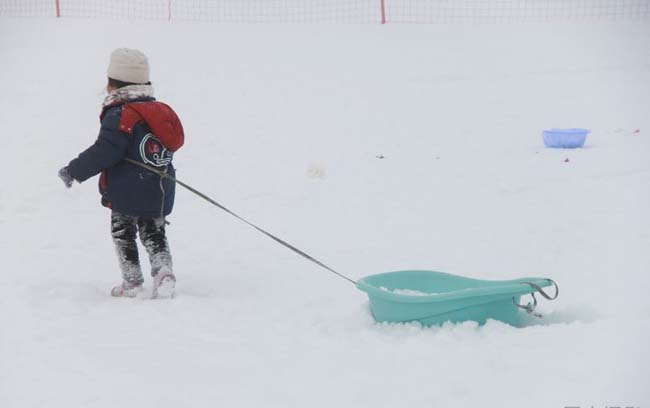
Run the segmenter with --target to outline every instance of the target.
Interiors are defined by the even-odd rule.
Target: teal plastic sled
[[[368,294],[372,315],[377,322],[408,322],[417,321],[426,326],[441,324],[448,321],[452,322],[473,321],[483,324],[489,319],[494,319],[516,326],[521,326],[524,314],[521,309],[533,315],[537,301],[534,294],[539,293],[547,299],[552,300],[558,296],[559,289],[553,280],[545,278],[524,278],[512,280],[496,281],[473,279],[440,272],[411,270],[384,273],[368,276],[357,282],[357,288]],[[520,305],[520,297],[531,293],[534,304]],[[554,285],[556,292],[554,296],[549,296],[542,288]]]

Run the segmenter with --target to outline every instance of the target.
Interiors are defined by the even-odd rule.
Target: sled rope
[[[162,178],[167,178],[197,195],[228,214],[245,223],[256,230],[301,256],[334,274],[356,285],[358,283],[350,278],[336,271],[303,251],[263,229],[243,218],[219,203],[192,187],[163,171],[157,169],[148,165],[126,157],[124,160],[130,163],[143,168],[158,175]]]
[[[554,300],[558,297],[559,293],[559,288],[555,281],[551,280],[553,279],[546,279],[551,282],[554,285],[555,289],[555,295],[551,297],[551,296],[546,293],[543,289],[543,288],[538,285],[531,282],[522,282],[525,284],[529,285],[535,289],[538,293],[548,300]]]
[[[555,295],[551,296],[546,293],[541,286],[531,282],[522,282],[522,284],[526,284],[530,286],[538,292],[542,296],[548,300],[553,300],[557,298],[559,294],[559,288],[555,281],[551,279],[546,279],[554,285],[555,289]],[[534,313],[538,302],[535,296],[535,292],[531,292],[530,294],[533,300],[533,303],[528,303],[525,305],[518,304],[515,300],[515,297],[512,298],[514,305],[524,310],[528,313],[540,318],[543,316],[538,313]]]
[[[534,303],[530,303],[530,302],[525,305],[518,304],[515,300],[515,297],[512,298],[513,303],[515,306],[524,310],[529,314],[531,314],[536,317],[540,318],[543,316],[539,313],[534,313],[535,310],[538,302],[535,296],[534,292],[530,294],[532,296],[533,302]]]

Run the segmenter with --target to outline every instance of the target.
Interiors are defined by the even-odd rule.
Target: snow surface
[[[1,18],[0,23],[0,115],[3,167],[0,185],[0,249],[2,256],[0,295],[0,407],[476,407],[648,406],[650,318],[650,191],[650,24],[646,21],[471,26],[210,25]],[[149,54],[157,96],[177,109],[187,130],[187,144],[175,157],[179,178],[351,277],[402,269],[432,269],[484,279],[511,279],[529,276],[551,277],[561,285],[560,299],[539,304],[545,320],[520,330],[492,320],[480,328],[471,323],[430,327],[373,323],[365,295],[348,282],[308,262],[181,189],[168,231],[178,279],[176,300],[111,299],[109,290],[120,278],[109,234],[109,212],[98,205],[95,179],[67,190],[56,176],[58,169],[95,139],[109,52],[120,45],[140,48]],[[543,149],[541,130],[553,127],[590,127],[586,148],[568,151]]]
[[[440,293],[432,292],[425,292],[417,290],[409,289],[400,289],[402,288],[390,289],[382,286],[378,288],[384,291],[402,295],[409,296],[426,296],[437,295]]]

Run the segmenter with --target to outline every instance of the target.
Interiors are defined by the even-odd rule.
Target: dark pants
[[[162,270],[172,273],[172,260],[165,234],[165,218],[144,218],[124,215],[114,211],[111,215],[111,231],[124,281],[130,284],[143,284],[143,278],[136,240],[138,231],[142,243],[148,254],[151,266],[151,274],[154,278]]]

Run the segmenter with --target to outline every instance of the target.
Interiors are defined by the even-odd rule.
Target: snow
[[[518,25],[371,26],[313,25],[228,25],[2,18],[0,22],[0,116],[4,173],[0,185],[0,249],[2,256],[0,311],[0,406],[4,408],[47,407],[242,407],[635,406],[649,406],[650,249],[650,114],[650,26],[647,21],[577,22]],[[58,169],[95,139],[109,51],[120,46],[139,48],[149,54],[157,96],[177,109],[186,127],[187,145],[175,155],[178,178],[352,278],[399,269],[432,269],[483,279],[512,279],[530,276],[550,277],[560,284],[561,294],[555,302],[539,301],[544,318],[522,329],[491,321],[480,327],[471,322],[426,328],[413,324],[378,324],[372,320],[365,295],[346,281],[304,260],[190,193],[179,189],[168,232],[178,280],[175,300],[113,299],[108,294],[120,275],[109,235],[109,212],[98,205],[95,179],[67,190],[56,176]],[[585,148],[573,150],[544,149],[541,130],[552,128],[591,128]]]
[[[409,289],[400,289],[402,288],[390,289],[382,286],[378,288],[383,291],[390,292],[396,294],[408,296],[427,296],[436,295],[440,293],[432,292],[425,292],[417,290]]]

